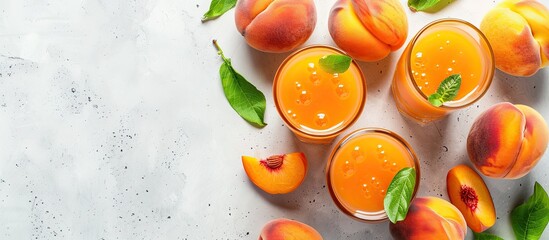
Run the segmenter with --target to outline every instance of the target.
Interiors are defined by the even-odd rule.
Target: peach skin
[[[466,234],[467,228],[466,222],[460,211],[452,204],[442,199],[435,197],[418,197],[413,200],[405,220],[389,225],[391,234],[395,239],[414,240],[434,239],[441,240],[447,240],[464,239]]]
[[[315,240],[323,240],[322,236],[313,228],[306,224],[296,221],[283,218],[279,218],[281,219],[276,219],[269,222],[264,226],[260,233],[259,240],[296,240],[300,239]]]
[[[289,51],[304,43],[311,36],[316,24],[316,10],[313,0],[279,0],[275,1],[269,0],[238,0],[235,11],[235,21],[238,31],[242,34],[249,45],[254,48],[261,51],[277,53]]]
[[[491,195],[486,185],[481,176],[468,166],[464,165],[458,165],[450,170],[447,175],[447,189],[450,200],[453,205],[456,206],[463,215],[469,227],[475,232],[482,232],[495,224],[496,218],[496,213]]]
[[[481,173],[489,177],[514,179],[522,177],[531,171],[542,157],[547,147],[549,140],[549,129],[544,119],[536,110],[524,105],[514,105],[510,103],[504,102],[495,105],[483,112],[475,121],[472,126],[467,139],[467,149],[470,160]]]
[[[307,161],[305,155],[302,153],[298,152],[282,155],[274,155],[262,160],[252,157],[246,156],[242,156],[242,162],[246,173],[252,182],[258,187],[268,193],[273,194],[281,194],[288,193],[296,189],[301,184],[305,177],[307,172]]]
[[[549,10],[541,3],[535,0],[505,0],[486,14],[481,23],[480,28],[488,39],[493,48],[497,68],[506,73],[517,76],[530,76],[549,64]]]
[[[330,34],[337,45],[355,59],[363,61],[377,61],[386,57],[392,51],[399,49],[404,43],[407,37],[408,27],[407,18],[403,8],[399,1],[395,0],[338,0],[331,9],[328,25]]]

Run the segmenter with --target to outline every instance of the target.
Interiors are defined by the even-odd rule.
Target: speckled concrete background
[[[256,239],[263,224],[272,218],[285,217],[305,222],[319,230],[326,239],[388,239],[387,223],[370,225],[354,221],[338,212],[325,188],[324,167],[331,146],[302,144],[296,140],[276,113],[271,94],[272,79],[277,67],[288,54],[267,54],[250,49],[235,29],[232,10],[217,20],[202,24],[199,19],[209,6],[209,0],[150,0],[116,1],[111,0],[59,1],[5,0],[0,5],[0,239]],[[481,112],[496,102],[507,101],[533,106],[549,120],[549,68],[528,79],[514,78],[498,72],[487,95],[476,104],[432,125],[421,127],[405,119],[398,114],[389,91],[390,81],[400,50],[383,61],[360,64],[367,78],[368,96],[364,114],[350,130],[370,126],[383,127],[395,131],[407,139],[420,156],[422,175],[419,196],[432,195],[447,198],[444,180],[448,169],[459,163],[468,163],[465,147],[466,136],[473,119]],[[304,151],[309,160],[310,168],[305,183],[293,193],[277,196],[265,194],[251,184],[243,170],[240,155],[266,156],[292,151]],[[270,124],[263,129],[252,128],[236,115],[225,100],[217,71],[221,62],[210,42],[216,37],[236,68],[266,94],[267,100],[266,122]],[[549,158],[547,153],[533,173],[519,180],[486,180],[497,206],[498,221],[492,232],[507,238],[512,236],[509,220],[509,211],[531,194],[534,180],[549,189]],[[459,0],[436,14],[407,12],[410,23],[410,37],[431,20],[446,17],[458,17],[478,25],[485,12],[497,3],[490,1]],[[333,44],[327,30],[327,17],[333,1],[316,1],[318,14],[316,31],[306,44]]]

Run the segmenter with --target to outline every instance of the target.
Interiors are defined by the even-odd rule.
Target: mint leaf
[[[263,121],[266,105],[266,100],[264,94],[248,81],[232,67],[231,60],[225,57],[216,40],[212,40],[218,51],[218,53],[224,61],[219,71],[222,82],[223,90],[228,101],[231,106],[240,116],[251,124],[257,127],[263,127],[267,124]]]
[[[543,232],[549,221],[549,198],[546,192],[540,184],[536,181],[534,188],[534,193],[526,202],[516,207],[511,213],[511,221],[513,230],[517,239],[520,240],[524,240],[539,239]]]
[[[214,19],[220,16],[229,10],[235,7],[237,0],[213,0],[210,4],[209,10],[204,14],[202,18],[202,22],[203,22]]]
[[[455,74],[451,75],[442,81],[438,88],[436,92],[432,94],[428,97],[428,101],[433,105],[437,107],[441,106],[444,102],[452,100],[456,97],[461,85],[461,74]]]
[[[393,223],[404,220],[408,211],[412,197],[415,188],[416,180],[416,172],[414,168],[408,167],[402,169],[395,175],[390,184],[387,190],[387,193],[384,199],[384,208],[389,219]]]
[[[473,231],[474,239],[477,240],[504,240],[504,239],[495,235],[487,233],[481,232],[482,233],[477,233]]]
[[[319,63],[320,67],[325,71],[332,74],[338,73],[342,73],[348,70],[352,61],[352,58],[348,56],[344,55],[326,55],[321,58],[320,57]]]
[[[413,11],[422,11],[427,10],[436,5],[441,1],[439,0],[408,0],[408,4],[409,8]]]

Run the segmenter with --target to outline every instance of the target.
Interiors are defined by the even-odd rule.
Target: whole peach
[[[328,26],[332,38],[336,44],[354,58],[363,61],[376,61],[385,58],[392,51],[399,49],[404,43],[407,37],[408,29],[407,17],[400,2],[396,0],[338,0],[331,9]]]
[[[259,240],[295,240],[299,239],[316,240],[322,240],[322,237],[315,229],[308,225],[300,222],[283,218],[279,218],[281,219],[276,219],[269,222],[264,226],[259,237]]]
[[[289,51],[304,43],[308,39],[312,33],[316,24],[316,10],[313,0],[279,0],[275,1],[269,0],[238,0],[235,11],[235,20],[237,29],[244,37],[250,46],[260,51],[280,53]]]
[[[496,67],[502,71],[515,76],[529,76],[534,74],[541,68],[549,65],[549,10],[541,3],[535,0],[506,0],[487,13],[481,23],[480,28],[487,38],[492,46],[496,63]]]
[[[479,171],[488,177],[501,178],[508,178],[512,179],[519,178],[527,174],[538,162],[546,150],[549,140],[549,129],[543,117],[534,109],[524,105],[514,105],[507,102],[502,102],[491,107],[481,114],[475,121],[472,126],[467,139],[467,149],[470,160]]]
[[[394,224],[390,223],[390,232],[395,239],[418,240],[430,239],[447,240],[464,239],[467,229],[466,221],[460,211],[453,205],[447,201],[436,197],[417,197],[412,201],[407,215],[405,219]]]

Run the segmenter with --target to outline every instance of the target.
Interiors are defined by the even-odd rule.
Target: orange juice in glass
[[[387,188],[397,172],[406,167],[413,167],[416,171],[416,186],[412,196],[414,197],[419,185],[420,175],[419,161],[409,144],[397,134],[387,130],[378,128],[365,128],[356,131],[343,138],[334,148],[328,161],[326,171],[328,188],[333,200],[341,211],[355,219],[368,222],[379,222],[387,219],[383,203]]]
[[[453,111],[470,105],[482,97],[490,86],[493,77],[495,65],[493,54],[490,44],[480,30],[471,24],[462,20],[454,19],[444,19],[430,23],[418,32],[410,42],[402,54],[396,68],[392,85],[392,92],[398,109],[400,113],[420,123],[427,123],[441,118]],[[462,79],[460,88],[457,95],[453,100],[445,102],[442,106],[437,107],[428,102],[428,97],[435,92],[443,80],[453,74],[460,74]]]
[[[274,99],[277,110],[286,124],[301,141],[312,143],[328,143],[357,120],[365,104],[366,92],[366,84],[362,72],[354,60],[346,72],[331,74],[323,70],[319,65],[319,59],[324,56],[337,54],[342,55],[347,55],[340,50],[329,46],[310,46],[297,51],[287,57],[278,69],[274,79],[273,90]]]

